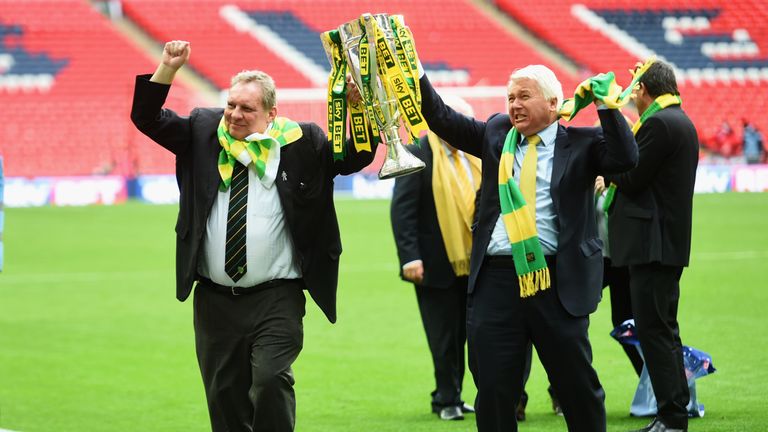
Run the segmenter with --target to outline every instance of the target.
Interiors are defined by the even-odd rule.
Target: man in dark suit
[[[433,362],[436,387],[432,394],[432,411],[444,420],[463,420],[463,413],[475,411],[464,403],[461,396],[465,366],[467,277],[469,273],[469,255],[471,248],[471,228],[474,212],[476,192],[480,184],[480,161],[473,156],[466,155],[432,133],[421,139],[419,146],[411,145],[407,148],[426,164],[425,168],[417,173],[396,178],[391,205],[391,221],[401,268],[401,278],[414,284],[420,312]],[[472,115],[472,106],[454,95],[447,104],[466,115]]]
[[[609,218],[609,235],[612,261],[619,266],[629,266],[631,301],[640,344],[658,404],[658,415],[652,424],[640,431],[687,431],[689,392],[684,370],[677,315],[679,296],[679,282],[683,269],[689,262],[691,239],[692,202],[698,157],[698,139],[696,129],[681,107],[674,71],[668,64],[657,61],[643,75],[633,94],[640,118],[634,128],[640,155],[637,167],[621,175],[606,175],[606,181],[617,185],[613,210]]]
[[[614,330],[628,320],[633,319],[629,278],[629,270],[627,266],[617,267],[611,259],[610,242],[608,232],[608,217],[606,209],[611,207],[615,194],[613,189],[606,186],[603,176],[598,176],[595,183],[596,209],[599,236],[604,245],[603,249],[604,263],[603,286],[608,288],[610,293],[611,320]],[[644,364],[643,360],[635,346],[622,343],[622,348],[630,361],[639,379],[641,375]]]
[[[595,310],[601,294],[602,254],[595,221],[593,188],[595,176],[604,172],[623,172],[633,167],[637,160],[637,147],[628,126],[618,110],[598,109],[602,127],[574,128],[561,126],[557,120],[563,97],[561,85],[552,71],[540,64],[518,70],[512,74],[508,87],[508,114],[496,114],[484,122],[457,113],[442,102],[425,76],[419,79],[423,98],[422,111],[432,131],[460,149],[482,159],[482,176],[478,224],[474,232],[468,290],[467,324],[470,368],[479,392],[476,403],[478,431],[516,431],[515,406],[521,396],[527,344],[533,342],[557,395],[570,431],[600,432],[606,429],[603,389],[591,364],[592,357],[588,334],[589,314]],[[514,207],[522,202],[519,195],[528,196],[523,207]],[[536,156],[526,163],[525,153]],[[542,145],[527,145],[539,141]]]
[[[245,71],[234,76],[225,109],[195,108],[187,118],[162,108],[176,72],[187,62],[191,51],[188,41],[171,41],[165,45],[162,60],[154,74],[137,76],[131,119],[139,130],[176,155],[176,175],[180,190],[180,204],[177,222],[176,273],[177,298],[182,302],[188,297],[195,281],[194,322],[197,356],[205,388],[213,431],[292,431],[295,424],[294,380],[291,366],[302,348],[306,288],[331,322],[336,321],[336,292],[341,244],[333,200],[333,177],[358,171],[372,161],[373,152],[358,152],[347,143],[347,156],[341,161],[334,161],[326,134],[315,124],[294,122],[277,116],[274,81],[261,71]]]

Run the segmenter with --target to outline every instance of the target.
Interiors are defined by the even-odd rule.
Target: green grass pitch
[[[209,431],[202,385],[194,356],[191,303],[178,303],[174,297],[174,236],[175,206],[154,206],[130,203],[109,207],[6,209],[5,246],[5,272],[0,275],[0,429],[19,431]],[[296,431],[476,431],[472,415],[462,422],[442,422],[429,412],[429,394],[433,385],[431,363],[412,287],[398,279],[396,256],[388,218],[388,201],[337,201],[344,246],[338,295],[339,323],[330,325],[315,305],[308,300],[304,350],[295,366],[298,410]],[[692,432],[768,431],[768,369],[765,365],[768,294],[765,264],[768,258],[768,194],[724,194],[695,196],[692,263],[683,275],[680,318],[683,343],[711,353],[718,372],[698,381],[699,400],[706,405],[706,417],[691,421]],[[610,305],[606,298],[590,321],[595,367],[605,388],[609,431],[623,431],[644,425],[648,421],[627,416],[637,379],[618,344],[610,338]],[[543,369],[536,362],[527,389],[531,398],[522,431],[566,431],[563,419],[551,413]],[[467,371],[464,396],[470,403],[474,397],[474,387]]]

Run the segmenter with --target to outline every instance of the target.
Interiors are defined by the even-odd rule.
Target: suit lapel
[[[500,156],[508,133],[511,128],[511,124],[507,127],[503,127],[496,131],[496,136],[489,141],[492,143],[489,147],[490,157],[493,162],[490,164],[483,163],[483,172],[485,173],[486,168],[492,168],[492,172],[488,172],[488,177],[482,176],[486,178],[493,179],[493,184],[498,184],[498,173],[500,161]],[[498,192],[496,195],[498,203]]]
[[[496,163],[497,167],[500,159],[500,156],[508,133],[512,126],[509,123],[509,127],[504,127],[495,132],[498,134],[489,141],[496,144],[495,145],[491,145],[490,148],[493,159]]]
[[[550,188],[550,192],[556,214],[559,213],[560,184],[567,166],[571,151],[570,144],[567,133],[564,127],[559,124],[555,144],[553,166]]]
[[[495,223],[497,218],[500,213],[500,207],[498,191],[498,181],[500,158],[501,153],[508,133],[512,126],[508,120],[504,125],[495,131],[493,136],[489,137],[488,155],[484,155],[482,166],[482,175],[483,181],[493,186],[495,193],[491,193],[489,196],[492,200],[490,207],[492,223]]]
[[[203,184],[207,186],[205,186],[206,209],[209,209],[212,204],[222,180],[218,170],[218,156],[222,148],[219,144],[216,136],[215,127],[214,131],[206,141],[207,142],[211,143],[206,149],[205,157],[202,159],[206,161],[201,168],[205,175]]]
[[[286,219],[291,227],[291,223],[294,219],[294,212],[292,194],[290,185],[292,180],[287,165],[289,165],[287,161],[289,158],[285,157],[292,147],[293,146],[286,146],[281,148],[281,155],[275,182]]]
[[[199,180],[202,187],[203,196],[205,204],[204,208],[206,212],[210,209],[218,191],[221,183],[221,177],[219,174],[219,153],[222,149],[216,136],[216,128],[209,128],[214,132],[202,142],[208,143],[204,148],[200,159],[197,163],[196,171],[200,176]]]

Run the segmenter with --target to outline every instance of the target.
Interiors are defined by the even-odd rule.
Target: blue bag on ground
[[[686,376],[689,388],[690,398],[687,408],[690,417],[704,417],[704,405],[700,403],[697,398],[695,380],[700,377],[716,372],[710,356],[705,352],[683,345],[683,358]],[[640,378],[630,409],[630,415],[635,416],[655,416],[657,412],[657,403],[647,369],[644,365]],[[643,356],[637,337],[634,320],[628,320],[612,330],[610,334],[615,339],[623,344],[635,346],[642,358]]]

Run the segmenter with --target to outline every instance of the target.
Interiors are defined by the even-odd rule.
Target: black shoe
[[[476,412],[475,408],[473,406],[463,402],[460,402],[463,404],[458,406],[459,407],[462,413],[472,413],[472,414]],[[433,404],[431,408],[432,413],[439,414],[443,407],[438,405]]]
[[[631,432],[687,432],[687,429],[674,429],[668,427],[657,418],[651,423],[647,426],[641,429],[630,431]]]
[[[440,419],[445,420],[463,420],[464,418],[461,407],[456,406],[448,406],[450,407],[445,407],[440,410],[439,415]]]
[[[515,412],[516,419],[519,423],[525,421],[526,417],[525,412],[525,407],[522,402],[519,402],[516,408],[516,414]]]
[[[528,401],[528,395],[524,390],[517,405],[515,414],[516,416],[516,420],[519,422],[525,421],[526,417],[525,413],[525,409]]]
[[[554,393],[554,391],[551,386],[549,387],[548,388],[548,392],[551,398],[552,406],[553,410],[556,415],[563,416],[563,412],[558,399],[557,398]]]

